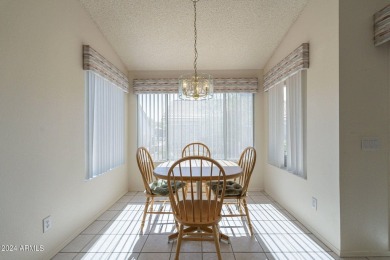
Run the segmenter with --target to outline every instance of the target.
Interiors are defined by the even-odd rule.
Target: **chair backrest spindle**
[[[198,142],[193,142],[195,143],[191,143],[185,146],[182,151],[182,157],[191,156],[204,156],[212,158],[211,157],[211,153],[209,148],[205,144]]]
[[[175,217],[178,222],[183,221],[188,225],[207,224],[220,220],[224,193],[226,186],[225,182],[226,178],[224,170],[220,164],[213,159],[203,156],[189,156],[176,161],[171,167],[168,174],[168,187],[170,191],[169,193],[173,210]],[[221,187],[221,196],[216,196],[209,191],[208,196],[204,197],[203,196],[201,181],[210,181],[223,181],[223,187]],[[192,184],[187,186],[187,195],[184,191],[180,197],[172,191],[176,184],[176,182],[186,182]],[[197,185],[199,185],[199,194],[197,190]]]
[[[248,147],[244,149],[244,150],[241,154],[238,164],[242,169],[243,171],[242,175],[239,178],[239,183],[242,187],[242,193],[240,193],[244,196],[246,195],[249,184],[250,179],[256,162],[256,150],[252,147]]]
[[[141,147],[137,149],[136,157],[138,166],[140,170],[145,188],[146,192],[150,194],[152,194],[149,184],[155,180],[153,173],[154,168],[154,164],[150,154],[146,148],[145,147]]]

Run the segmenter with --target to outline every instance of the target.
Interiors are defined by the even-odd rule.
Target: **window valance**
[[[264,91],[268,91],[271,88],[276,84],[288,77],[301,70],[309,68],[309,43],[303,43],[286,57],[276,65],[268,72],[264,75]]]
[[[119,87],[125,92],[128,93],[129,91],[129,84],[127,76],[118,69],[111,63],[100,54],[88,45],[83,45],[83,70],[89,70],[93,71],[97,73]]]
[[[134,94],[150,94],[177,93],[179,83],[177,78],[171,79],[168,78],[164,79],[135,79],[133,82],[133,88]],[[240,92],[251,93],[256,93],[258,90],[258,78],[218,78],[214,80],[214,93],[236,93]]]
[[[390,4],[385,7],[376,13],[374,15],[374,42],[375,46],[378,46],[390,40]]]

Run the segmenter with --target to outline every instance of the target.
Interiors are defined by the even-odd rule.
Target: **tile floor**
[[[142,234],[140,228],[145,198],[142,192],[129,192],[118,201],[57,254],[52,260],[77,259],[136,259],[140,260],[155,259],[161,260],[174,259],[176,248],[176,242],[168,243],[167,235],[175,231],[175,226],[172,214],[160,215],[149,215]],[[221,241],[221,250],[223,259],[229,260],[296,259],[342,259],[335,254],[274,200],[264,192],[250,192],[248,202],[255,236],[250,236],[245,222],[238,218],[225,218],[220,223],[220,231],[230,236],[230,244]],[[181,250],[180,259],[187,259],[202,260],[217,259],[213,242],[209,241],[200,242],[194,241],[183,241]],[[390,260],[386,257],[378,257],[374,258],[344,258],[351,260],[370,259]],[[161,207],[161,204],[156,204],[155,207]]]

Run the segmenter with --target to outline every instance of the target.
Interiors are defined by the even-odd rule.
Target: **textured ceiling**
[[[108,40],[129,70],[189,70],[193,69],[194,52],[193,5],[191,0],[79,0]],[[262,69],[285,34],[309,0],[200,0],[197,4],[198,56],[198,70],[239,70]]]

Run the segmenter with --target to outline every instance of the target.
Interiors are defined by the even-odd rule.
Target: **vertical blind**
[[[268,163],[278,167],[284,168],[288,171],[301,177],[306,178],[305,164],[304,129],[304,100],[303,85],[306,81],[305,70],[309,68],[309,43],[303,43],[273,67],[265,74],[264,81],[264,91],[268,91],[268,119],[269,123],[268,154]]]
[[[304,169],[304,150],[303,115],[302,82],[302,71],[298,71],[297,73],[293,75],[286,79],[286,144],[287,170],[297,175],[302,177],[306,177]]]
[[[124,92],[118,87],[93,71],[86,71],[86,96],[87,100],[86,104],[87,116],[87,178],[89,179],[102,174],[124,163]]]
[[[278,167],[283,168],[292,173],[301,177],[306,178],[306,173],[304,167],[304,129],[303,102],[302,70],[290,76],[284,81],[278,83],[268,90],[268,117],[269,127],[268,158],[268,163]]]
[[[220,159],[228,159],[232,160],[237,159],[244,148],[248,146],[253,146],[253,94],[249,93],[215,93],[212,99],[197,101],[180,100],[177,94],[138,94],[138,146],[143,146],[147,148],[151,154],[154,160],[160,161],[170,159],[174,160],[180,158],[183,147],[189,143],[197,141],[205,143],[210,148],[213,158]]]
[[[146,147],[154,160],[161,161],[168,158],[167,153],[167,117],[166,113],[167,109],[167,94],[142,94],[137,96],[138,100],[138,113],[137,117],[138,135],[138,146]]]
[[[284,82],[279,82],[268,90],[268,119],[269,123],[268,136],[268,163],[269,163],[277,167],[284,167],[285,163],[284,164],[285,137],[286,133],[285,131],[284,108]]]

